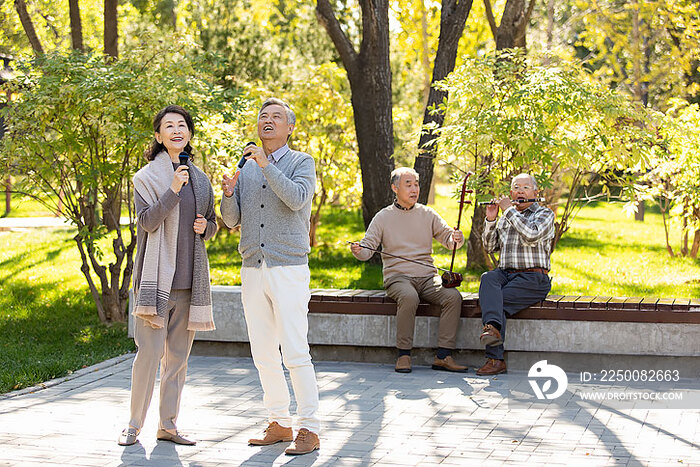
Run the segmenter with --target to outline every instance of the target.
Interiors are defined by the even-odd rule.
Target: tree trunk
[[[688,242],[689,238],[688,219],[687,215],[689,208],[689,201],[687,197],[683,204],[683,212],[682,229],[680,255],[683,256],[688,256]]]
[[[638,221],[642,222],[644,221],[645,209],[645,204],[644,200],[638,200],[636,204],[637,209],[635,213],[635,221]]]
[[[79,0],[69,0],[69,12],[71,32],[72,48],[80,51],[84,51],[82,28],[80,15]]]
[[[493,35],[496,42],[496,49],[500,50],[512,48],[521,48],[526,50],[526,33],[528,24],[534,8],[535,0],[530,0],[526,6],[526,0],[507,0],[503,12],[500,25],[496,25],[490,0],[484,0],[485,10],[486,16]]]
[[[109,56],[116,58],[118,57],[118,18],[117,14],[118,0],[104,0],[104,53]]]
[[[327,193],[326,189],[322,186],[320,197],[316,210],[312,215],[310,223],[310,230],[309,234],[310,238],[310,246],[314,248],[317,244],[316,234],[319,223],[320,225],[321,209],[325,205],[327,198]]]
[[[691,249],[689,253],[689,256],[695,259],[697,259],[698,253],[699,248],[700,250],[700,229],[696,229],[694,233],[694,238]]]
[[[555,0],[547,0],[547,16],[546,39],[546,51],[549,52],[553,49],[553,36],[555,16]]]
[[[28,13],[25,0],[15,0],[14,2],[15,8],[19,16],[21,23],[34,52],[37,56],[45,53],[36,33],[32,20]]]
[[[529,22],[534,6],[534,0],[530,0],[529,5],[526,5],[526,0],[507,0],[504,9],[500,25],[499,25],[496,37],[496,49],[500,50],[512,48],[521,48],[526,50],[526,33]]]
[[[448,93],[434,88],[433,84],[444,79],[454,69],[459,41],[472,5],[472,0],[443,0],[441,11],[441,22],[438,46],[434,63],[432,80],[427,104],[424,111],[423,126],[433,123],[440,128],[444,121],[444,112],[431,113],[431,107],[436,107],[448,98]],[[433,131],[422,131],[418,147],[419,157],[415,158],[414,169],[420,174],[419,181],[420,189],[419,202],[423,204],[427,203],[433,176],[435,159],[437,150],[436,143],[437,134]]]
[[[392,202],[392,194],[390,188],[390,174],[394,166],[392,157],[394,149],[392,111],[391,76],[389,57],[389,35],[388,4],[387,0],[360,0],[362,15],[362,37],[359,54],[342,30],[333,10],[328,0],[318,0],[316,10],[317,17],[331,38],[340,56],[347,73],[351,88],[355,127],[358,144],[363,187],[362,211],[365,228],[378,211]]]
[[[107,191],[105,200],[101,203],[102,215],[102,222],[106,227],[108,231],[112,231],[120,227],[121,207],[121,186],[114,189]]]
[[[425,5],[425,0],[419,0],[421,19],[421,62],[423,70],[423,82],[422,97],[423,95],[422,103],[425,107],[428,101],[431,83],[431,77],[429,53],[428,15]]]
[[[11,185],[12,185],[11,181],[11,177],[9,175],[6,177],[5,188],[5,215],[8,215],[11,211]]]

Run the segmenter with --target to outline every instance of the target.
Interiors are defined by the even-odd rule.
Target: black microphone
[[[187,163],[189,159],[189,154],[183,151],[179,155],[179,165],[187,165]]]
[[[252,145],[252,146],[256,146],[258,145],[254,142],[249,142],[245,145],[244,150],[244,152],[242,156],[237,165],[238,169],[242,169],[246,162],[246,156],[250,155],[250,152],[245,152],[245,149]]]

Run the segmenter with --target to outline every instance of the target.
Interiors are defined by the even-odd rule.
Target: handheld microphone
[[[179,165],[187,165],[187,163],[189,159],[189,154],[183,151],[179,155]]]
[[[237,165],[238,169],[242,169],[246,162],[246,156],[250,155],[250,152],[245,152],[245,148],[246,149],[250,146],[257,146],[255,142],[249,142],[245,145],[244,150],[244,152],[242,156]]]

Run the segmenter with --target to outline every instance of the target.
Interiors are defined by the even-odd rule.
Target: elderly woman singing
[[[148,409],[155,383],[156,373],[160,363],[160,420],[156,438],[186,445],[196,444],[177,433],[176,422],[187,369],[187,361],[196,331],[214,330],[209,282],[209,264],[204,242],[217,232],[212,185],[206,175],[192,163],[190,140],[194,133],[193,121],[188,112],[180,106],[171,105],[158,112],[153,121],[155,138],[146,154],[149,163],[134,175],[134,201],[137,214],[137,253],[134,263],[134,336],[138,349],[133,364],[131,384],[131,413],[128,427],[120,434],[118,445],[131,445],[136,443]]]

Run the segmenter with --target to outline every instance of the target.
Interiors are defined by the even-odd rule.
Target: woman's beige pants
[[[159,363],[160,363],[160,429],[176,430],[176,420],[178,415],[182,390],[185,382],[188,359],[195,333],[187,330],[191,293],[190,289],[171,290],[164,327],[159,329],[152,328],[147,322],[140,318],[136,318],[134,331],[135,341],[138,348],[133,364],[131,386],[131,418],[129,425],[140,430],[142,426],[151,400]]]

